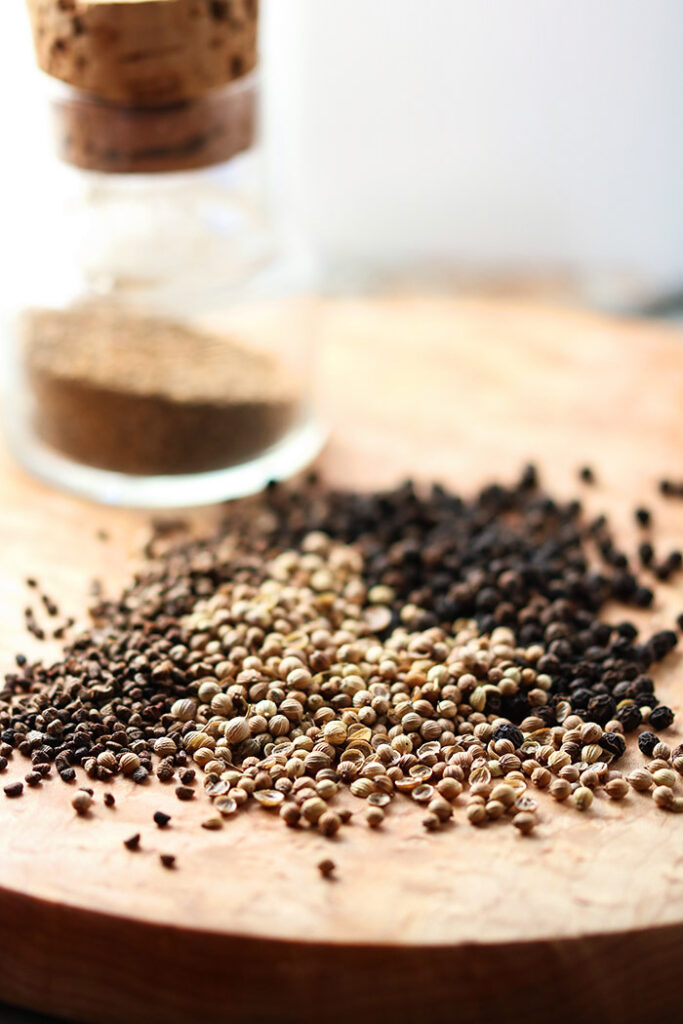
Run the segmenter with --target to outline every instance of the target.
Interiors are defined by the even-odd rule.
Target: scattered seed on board
[[[519,831],[523,835],[530,835],[537,823],[535,815],[530,812],[521,811],[513,816],[512,823]]]
[[[572,800],[577,809],[581,811],[587,811],[593,804],[594,798],[592,790],[583,786],[579,786],[572,795]]]
[[[88,815],[94,802],[93,797],[90,793],[84,790],[78,790],[74,795],[71,802],[74,809],[79,816],[84,816]]]
[[[281,806],[280,812],[280,816],[288,827],[294,828],[299,824],[301,816],[301,812],[298,806],[292,802],[287,802]]]
[[[154,823],[161,829],[167,827],[171,820],[171,816],[164,812],[160,811],[156,811],[153,816]]]
[[[628,793],[629,789],[629,783],[623,778],[614,778],[606,783],[605,790],[610,799],[617,801],[624,799]]]
[[[567,799],[572,792],[572,787],[570,782],[563,778],[558,778],[552,782],[549,788],[549,792],[554,799],[558,801],[563,801]]]
[[[337,814],[333,810],[328,810],[318,819],[317,826],[320,833],[328,837],[332,837],[336,835],[341,826],[341,820]]]
[[[677,774],[673,769],[665,768],[660,768],[652,773],[652,778],[655,786],[665,786],[672,788],[675,786],[678,778]]]
[[[130,851],[136,851],[140,848],[141,835],[137,833],[124,840],[123,845]]]
[[[627,780],[631,787],[638,792],[644,792],[650,790],[653,785],[653,775],[645,768],[636,768],[628,775]]]
[[[474,803],[467,806],[466,815],[469,823],[473,825],[483,825],[487,819],[487,814],[485,805],[482,803]],[[438,821],[436,815],[432,816]]]
[[[223,825],[223,819],[218,814],[204,820],[201,825],[205,830],[214,831],[222,829]]]
[[[323,878],[330,879],[336,870],[336,864],[331,858],[325,858],[318,862],[318,870]]]
[[[653,791],[653,799],[656,805],[661,809],[679,813],[683,812],[683,798],[675,795],[671,787],[665,785],[656,787]]]
[[[428,811],[436,816],[441,824],[450,820],[453,816],[453,808],[450,802],[441,796],[437,795],[428,803]]]
[[[160,856],[160,861],[163,867],[167,869],[173,869],[176,867],[177,859],[175,855],[162,853]]]

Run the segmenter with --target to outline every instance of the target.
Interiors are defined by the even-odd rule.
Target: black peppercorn
[[[634,702],[633,704],[627,704],[617,709],[615,717],[621,724],[625,732],[628,733],[635,731],[642,722],[642,715],[640,709]]]
[[[511,723],[504,723],[497,727],[493,734],[493,739],[496,741],[504,739],[510,741],[516,749],[520,747],[524,741],[524,737],[522,732],[518,727]]]
[[[644,527],[650,526],[651,522],[651,513],[646,507],[640,507],[635,510],[635,517],[638,524]]]
[[[626,745],[624,738],[620,733],[611,732],[604,733],[598,742],[602,749],[612,754],[615,761],[619,759],[625,753]]]
[[[638,586],[633,596],[634,603],[639,607],[645,608],[650,606],[653,599],[653,593],[649,588],[642,586]]]
[[[649,723],[655,730],[662,730],[672,726],[674,719],[674,712],[667,706],[663,705],[659,705],[652,710],[649,717]]]
[[[534,490],[538,485],[538,476],[536,467],[532,464],[527,464],[522,472],[518,486],[521,491],[530,490]]]
[[[645,731],[638,736],[638,745],[641,752],[647,757],[651,757],[655,746],[656,746],[659,741],[655,734],[650,731]]]
[[[648,541],[643,541],[638,548],[638,556],[643,566],[650,566],[654,557],[654,549],[652,544]]]
[[[666,561],[671,571],[674,572],[681,568],[683,564],[683,554],[679,549],[674,549],[669,554]]]
[[[675,632],[671,630],[663,630],[653,635],[648,641],[647,646],[654,660],[661,660],[677,646],[678,638]]]
[[[616,707],[614,699],[610,696],[606,694],[599,694],[592,697],[588,702],[586,714],[589,720],[601,724],[605,724],[612,716],[615,713]]]

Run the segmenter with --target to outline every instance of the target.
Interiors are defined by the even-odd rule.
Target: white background
[[[262,49],[265,53],[269,167],[278,211],[309,236],[329,268],[366,274],[447,267],[462,271],[563,271],[592,275],[625,275],[656,291],[683,283],[683,2],[679,0],[295,0],[266,0]],[[26,16],[22,0],[3,0],[0,16],[0,110],[3,156],[0,166],[0,193],[5,218],[16,216],[37,180],[31,158],[40,133],[33,108]]]

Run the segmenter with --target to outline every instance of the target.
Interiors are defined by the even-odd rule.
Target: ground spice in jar
[[[646,607],[653,595],[632,572],[605,519],[586,521],[577,502],[559,502],[540,491],[534,470],[528,469],[514,486],[490,486],[468,501],[439,487],[421,495],[410,484],[378,495],[328,491],[314,480],[297,488],[272,487],[260,498],[232,505],[215,536],[174,541],[160,528],[147,547],[147,561],[123,593],[92,608],[93,627],[66,645],[63,660],[48,666],[21,659],[0,693],[0,740],[11,769],[22,756],[42,778],[41,765],[104,782],[119,774],[158,784],[173,782],[178,799],[208,802],[212,812],[203,825],[211,831],[250,805],[280,818],[284,826],[332,838],[348,825],[350,814],[336,802],[344,790],[365,803],[364,822],[382,834],[395,801],[410,801],[428,833],[464,819],[477,828],[513,825],[522,842],[535,833],[543,800],[546,813],[594,814],[597,802],[648,800],[667,814],[683,812],[683,747],[672,748],[655,734],[670,727],[674,713],[655,696],[651,667],[669,654],[679,640],[675,630],[659,630],[643,640],[629,620],[608,624],[599,615],[608,601]],[[625,752],[639,747],[648,764],[624,777],[618,766]],[[21,796],[23,785],[9,781],[6,796]],[[160,827],[169,817],[158,812],[153,819]],[[137,833],[125,845],[137,849]]]
[[[118,310],[106,305],[92,304],[65,310],[33,310],[26,314],[23,327],[24,361],[34,405],[35,430],[44,442],[57,451],[89,466],[137,475],[194,473],[235,465],[257,455],[281,439],[293,423],[297,413],[297,388],[273,357],[242,348],[233,338],[211,335],[177,323]]]

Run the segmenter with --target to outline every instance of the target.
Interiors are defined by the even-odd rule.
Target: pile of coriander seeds
[[[248,806],[279,815],[285,825],[334,836],[352,820],[380,828],[397,800],[413,802],[426,830],[439,830],[455,817],[477,826],[509,821],[524,836],[536,827],[538,789],[582,813],[597,799],[621,800],[635,790],[666,811],[683,811],[683,745],[671,746],[656,735],[673,724],[673,712],[655,697],[651,667],[670,653],[679,639],[675,627],[642,638],[628,619],[628,607],[648,608],[654,596],[616,542],[604,517],[588,521],[578,501],[559,502],[542,492],[531,466],[513,486],[493,485],[467,500],[436,486],[423,493],[409,484],[377,494],[331,491],[314,478],[297,487],[272,487],[260,498],[229,506],[219,531],[199,539],[158,534],[147,547],[144,565],[124,591],[92,608],[93,627],[65,644],[64,657],[53,666],[21,660],[0,694],[0,770],[17,775],[23,758],[31,769],[4,786],[10,798],[56,774],[66,783],[86,785],[73,799],[78,814],[90,811],[87,777],[106,784],[121,774],[140,784],[174,788],[177,799],[206,801],[205,828],[216,829]],[[626,777],[619,771],[619,761],[635,739],[646,760]],[[606,603],[624,605],[624,620],[610,626],[601,615]],[[359,802],[354,812],[339,794],[348,790]],[[681,559],[671,552],[666,564],[678,573]]]

